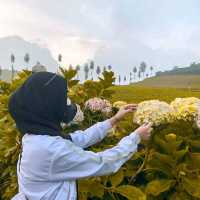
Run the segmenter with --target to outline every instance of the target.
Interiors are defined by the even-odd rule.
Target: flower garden
[[[78,181],[79,187],[79,199],[82,200],[183,200],[196,200],[200,199],[200,131],[198,121],[200,106],[200,99],[195,97],[188,97],[186,98],[177,98],[169,103],[157,100],[148,100],[140,102],[137,110],[133,115],[131,114],[117,126],[111,130],[107,138],[89,149],[96,152],[113,147],[123,137],[127,135],[140,125],[146,122],[151,122],[154,129],[151,138],[148,142],[142,141],[138,148],[138,152],[114,175],[86,179]],[[97,81],[90,80],[81,84],[73,78],[77,75],[75,70],[67,70],[61,69],[61,74],[67,79],[69,87],[69,95],[71,100],[79,105],[84,115],[80,115],[76,120],[67,126],[63,126],[63,130],[66,134],[79,129],[85,129],[99,121],[103,121],[116,113],[120,107],[126,105],[126,101],[120,101],[112,102],[112,96],[115,92],[112,88],[112,84],[114,80],[114,74],[111,72],[103,72],[102,77]],[[16,168],[16,164],[21,147],[21,139],[13,121],[9,115],[7,110],[7,106],[9,95],[30,75],[30,71],[22,71],[12,83],[8,83],[0,81],[0,182],[0,200],[10,200],[17,190]]]

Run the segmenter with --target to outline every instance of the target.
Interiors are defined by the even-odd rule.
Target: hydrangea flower
[[[120,109],[121,107],[127,105],[127,102],[123,101],[117,101],[113,103],[113,107]]]
[[[200,130],[200,106],[198,106],[197,112],[196,123],[197,126]]]
[[[141,125],[144,123],[151,123],[155,126],[158,126],[162,124],[167,123],[171,121],[171,117],[172,109],[168,103],[157,100],[148,100],[150,101],[145,101],[138,104],[138,107],[136,112],[135,112],[133,121],[138,124]]]
[[[173,115],[174,119],[179,120],[190,121],[194,121],[196,119],[198,112],[199,107],[200,109],[200,99],[193,97],[190,97],[186,98],[177,98],[173,101],[171,102],[170,106],[172,107],[173,111]]]
[[[96,111],[100,111],[105,114],[108,115],[112,112],[112,106],[110,102],[108,100],[95,97],[96,98],[92,98],[87,101],[86,100],[85,107],[85,108],[95,112]]]

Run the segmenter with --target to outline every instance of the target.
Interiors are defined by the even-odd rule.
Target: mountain
[[[47,67],[47,70],[50,71],[55,72],[58,66],[57,62],[54,59],[49,49],[42,47],[37,44],[27,41],[22,38],[18,36],[8,36],[10,37],[6,37],[0,38],[0,66],[3,68],[11,69],[11,63],[10,58],[11,54],[15,54],[15,59],[14,68],[18,70],[22,69],[27,67],[27,65],[24,61],[24,56],[27,52],[30,56],[30,60],[28,65],[29,69],[33,66],[38,62]]]
[[[176,67],[175,66],[173,70],[172,70],[161,72],[157,72],[156,74],[157,76],[170,75],[194,75],[199,74],[200,76],[200,63],[192,63],[190,66],[182,68]]]

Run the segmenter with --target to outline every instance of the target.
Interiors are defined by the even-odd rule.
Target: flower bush
[[[166,102],[164,102],[157,100],[152,100],[148,101],[145,101],[138,104],[138,108],[135,114],[133,119],[134,123],[141,125],[146,122],[151,123],[155,126],[158,126],[162,124],[167,123],[171,121],[171,117],[172,109]]]
[[[136,127],[144,122],[151,122],[155,125],[150,142],[142,142],[134,156],[126,163],[122,167],[118,172],[110,176],[96,177],[78,181],[79,195],[79,200],[181,200],[196,200],[200,199],[200,130],[193,126],[193,119],[196,118],[199,99],[192,97],[174,101],[170,105],[164,102],[156,100],[145,101],[139,104],[138,109],[134,116],[134,123],[132,123],[132,116],[127,116],[118,126],[110,136],[105,138],[102,142],[91,147],[89,150],[97,152],[110,148],[115,145],[123,137],[134,131]],[[69,95],[73,103],[79,104],[84,113],[84,119],[79,115],[78,122],[69,124],[63,130],[65,134],[75,131],[79,129],[84,130],[97,122],[103,121],[115,113],[110,111],[115,109],[123,105],[121,101],[114,103],[113,108],[109,101],[113,101],[112,96],[113,92],[111,87],[114,79],[112,72],[103,72],[103,76],[97,81],[87,81],[81,85],[73,77],[77,74],[72,70],[61,70],[63,76],[67,79],[69,87]],[[17,130],[14,122],[8,113],[7,104],[10,93],[12,92],[26,80],[30,73],[24,71],[20,73],[18,78],[11,83],[0,81],[0,180],[0,200],[10,200],[17,191],[16,164],[21,147],[21,137]],[[105,108],[105,112],[101,111]],[[85,103],[87,105],[85,110]]]
[[[87,101],[86,101],[85,105],[85,109],[89,109],[91,111],[95,112],[99,111],[108,116],[111,114],[112,110],[112,106],[110,102],[108,100],[95,97],[95,98],[90,99]]]
[[[200,107],[200,99],[194,97],[190,97],[188,98],[177,98],[173,101],[171,102],[170,106],[172,107],[173,111],[173,116],[175,120],[192,121],[194,121],[196,119],[198,112],[198,111]]]

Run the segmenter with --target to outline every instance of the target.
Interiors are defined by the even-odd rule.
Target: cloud
[[[56,59],[59,53],[63,54],[64,63],[70,64],[84,63],[88,58],[94,59],[102,65],[110,64],[115,65],[118,71],[124,71],[124,65],[129,70],[134,65],[138,65],[139,62],[143,60],[162,69],[166,69],[175,65],[186,65],[193,61],[198,61],[200,38],[200,17],[199,12],[200,4],[199,0],[181,1],[183,0],[142,0],[138,1],[134,0],[126,0],[122,1],[110,0],[84,0],[75,0],[71,1],[61,0],[57,1],[51,0],[14,0],[0,0],[0,23],[1,25],[0,36],[15,35],[19,35],[28,40],[37,42],[41,45],[49,48]]]

